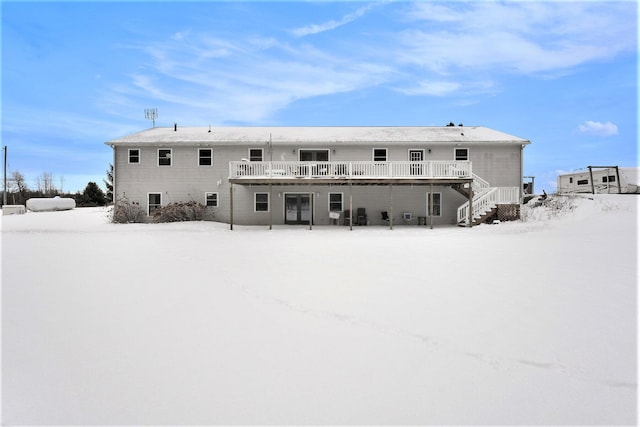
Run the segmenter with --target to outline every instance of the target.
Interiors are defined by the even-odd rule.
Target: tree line
[[[111,165],[107,171],[107,178],[103,180],[107,190],[103,191],[95,182],[88,182],[83,191],[74,193],[66,192],[63,190],[64,180],[63,176],[59,180],[60,185],[57,187],[53,174],[48,172],[43,173],[36,178],[35,188],[30,188],[23,174],[18,171],[12,171],[7,178],[7,194],[6,196],[7,204],[18,205],[24,205],[29,198],[36,198],[60,196],[74,199],[77,207],[89,207],[104,206],[112,203],[113,197],[113,165]]]

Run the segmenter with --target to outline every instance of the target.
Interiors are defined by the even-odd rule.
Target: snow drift
[[[360,227],[350,232],[344,227],[245,227],[206,222],[159,224],[110,224],[103,208],[2,217],[3,424],[93,425],[328,424],[450,424],[550,425],[636,424],[637,418],[637,195],[555,198],[538,207],[525,206],[525,221],[465,228]]]

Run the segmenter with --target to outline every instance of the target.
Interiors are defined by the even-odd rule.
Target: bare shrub
[[[206,211],[206,207],[199,203],[192,201],[191,202],[181,203],[172,203],[161,207],[155,210],[153,214],[153,221],[157,223],[192,221],[201,221]]]
[[[126,199],[122,199],[117,201],[112,210],[112,223],[143,223],[145,219],[146,213],[139,203],[130,201]]]

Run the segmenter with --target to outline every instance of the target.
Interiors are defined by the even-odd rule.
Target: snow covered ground
[[[227,225],[214,223],[144,224],[118,225],[108,223],[106,209],[95,208],[2,217],[2,424],[459,424],[635,424],[637,417],[637,195],[601,195],[573,198],[552,206],[525,209],[526,221],[472,228],[362,227],[349,232],[345,227],[244,227],[229,232]]]

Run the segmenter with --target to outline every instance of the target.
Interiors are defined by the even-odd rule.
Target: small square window
[[[387,149],[385,148],[374,148],[373,151],[373,161],[376,162],[386,162],[387,160]]]
[[[263,149],[249,149],[249,160],[253,162],[259,162],[263,161]]]
[[[254,201],[255,211],[258,212],[268,212],[269,210],[269,193],[254,193]]]
[[[467,148],[456,148],[455,151],[455,160],[458,161],[465,161],[469,160],[469,149]]]
[[[218,193],[214,192],[207,192],[209,193],[205,193],[205,205],[208,207],[218,207]]]
[[[140,150],[138,149],[129,149],[128,154],[129,163],[133,163],[136,164],[140,163]]]
[[[158,152],[158,165],[161,166],[171,166],[172,149],[159,149]]]
[[[212,166],[213,164],[213,150],[211,149],[199,149],[198,151],[199,163],[197,163],[201,166]]]

